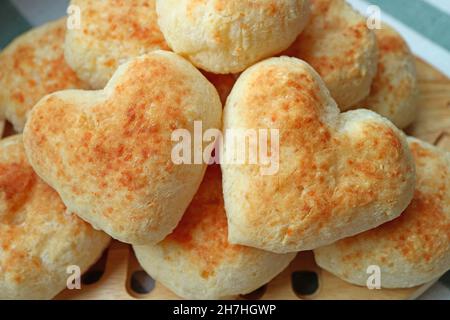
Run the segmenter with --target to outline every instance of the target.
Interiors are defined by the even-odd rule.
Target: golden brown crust
[[[65,56],[69,64],[77,73],[79,77],[96,89],[102,89],[106,84],[120,65],[132,58],[156,50],[165,50],[169,49],[158,26],[155,8],[155,0],[106,0],[102,1],[92,0],[72,0],[71,4],[79,7],[81,11],[81,28],[68,29],[65,44]]]
[[[378,265],[381,269],[381,287],[391,288],[412,287],[434,280],[450,268],[450,154],[435,147],[413,138],[409,138],[409,144],[415,159],[417,171],[417,183],[414,197],[411,203],[400,217],[377,228],[347,239],[342,240],[330,246],[315,250],[316,261],[324,268],[347,281],[360,285],[366,285],[367,267],[371,265]]]
[[[63,45],[65,33],[65,19],[61,19],[31,30],[13,41],[0,55],[1,70],[0,75],[0,118],[4,117],[12,123],[17,132],[21,132],[24,127],[27,114],[38,101],[46,95],[56,91],[72,88],[87,88],[87,85],[83,83],[66,63],[64,59]]]
[[[156,0],[159,25],[169,45],[173,51],[187,58],[197,67],[212,73],[224,74],[241,72],[256,62],[279,53],[288,48],[306,25],[309,14],[309,0],[266,0],[262,1],[244,0],[213,0],[209,1],[197,0]]]
[[[224,208],[220,167],[214,164],[208,168],[204,179],[197,193],[179,224],[172,234],[156,245],[150,246],[135,246],[135,251],[139,260],[144,268],[156,279],[182,297],[186,298],[207,299],[221,298],[248,293],[262,286],[283,270],[295,256],[295,254],[279,255],[248,247],[230,244],[228,240],[227,218]]]
[[[340,109],[344,111],[349,109],[368,96],[371,84],[377,69],[377,46],[374,32],[368,29],[365,18],[354,10],[345,0],[311,0],[311,16],[308,25],[291,47],[285,53],[286,55],[296,57],[306,61],[316,70],[323,79]]]
[[[417,77],[414,57],[407,44],[400,34],[385,24],[380,30],[376,30],[379,50],[378,71],[376,76],[373,81],[369,97],[362,102],[358,103],[359,106],[366,107],[384,116],[390,120],[399,128],[405,128],[413,122],[417,114],[416,109],[416,104],[418,96]]]
[[[5,139],[0,142],[0,299],[50,299],[65,287],[68,275],[65,270],[73,264],[79,266],[83,272],[96,261],[109,242],[109,237],[105,234],[94,229],[75,215],[67,211],[58,194],[41,180],[35,173],[27,161],[21,135]]]
[[[118,239],[126,242],[142,244],[160,241],[174,229],[199,186],[205,169],[205,165],[175,165],[170,156],[174,145],[171,139],[172,132],[177,129],[187,129],[192,134],[195,121],[203,121],[203,130],[220,127],[221,115],[221,104],[216,90],[190,63],[175,54],[164,51],[157,51],[134,59],[120,67],[106,88],[100,91],[64,91],[45,97],[35,108],[31,114],[24,133],[25,146],[31,163],[39,175],[59,192],[65,204],[84,219]]]
[[[233,245],[228,243],[228,232],[227,221],[223,201],[220,166],[212,166],[209,169],[197,193],[177,227],[167,238],[157,245],[164,247],[173,245],[182,247],[184,250],[188,251],[193,263],[197,265],[200,270],[200,276],[206,279],[214,275],[217,265],[225,261],[233,260],[243,251],[252,251],[252,249],[238,245]]]
[[[224,130],[231,128],[263,128],[280,130],[280,160],[279,171],[271,176],[261,175],[259,165],[223,165],[225,203],[230,223],[230,241],[276,252],[289,252],[311,249],[366,230],[397,217],[407,206],[413,195],[414,179],[414,164],[404,135],[388,121],[372,112],[365,110],[353,111],[341,114],[322,81],[310,66],[298,59],[283,57],[266,60],[254,66],[241,75],[228,99],[224,112]]]

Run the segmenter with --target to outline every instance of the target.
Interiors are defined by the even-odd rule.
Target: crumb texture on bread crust
[[[95,0],[72,0],[70,4],[78,6],[81,10],[81,28],[75,28],[67,30],[65,45],[65,56],[68,63],[77,73],[79,77],[88,83],[95,89],[103,89],[114,73],[118,66],[132,58],[156,50],[165,50],[169,49],[158,26],[155,8],[155,0],[105,0],[101,1]]]
[[[309,63],[319,74],[323,79],[342,112],[348,110],[369,95],[371,85],[377,71],[377,44],[374,32],[367,27],[366,18],[357,12],[344,0],[311,0],[311,18],[305,29],[294,43],[284,54],[302,59]]]
[[[0,78],[0,118],[4,117],[12,123],[16,132],[22,132],[26,121],[27,114],[42,97],[53,92],[65,89],[87,88],[86,84],[82,82],[64,60],[64,51],[63,47],[65,31],[65,17],[56,21],[45,24],[26,33],[16,39],[0,53],[0,63],[1,67]]]
[[[233,165],[222,164],[225,205],[229,221],[229,242],[242,244],[280,253],[313,249],[375,227],[399,216],[413,198],[415,176],[413,159],[404,135],[392,123],[373,112],[366,110],[351,111],[341,114],[320,77],[307,63],[295,58],[282,57],[269,59],[251,67],[240,76],[229,97],[224,112],[224,130],[233,128],[279,129],[279,170],[276,174],[264,176],[260,174],[261,165]],[[225,135],[225,160],[228,152]]]
[[[203,70],[219,74],[238,73],[260,60],[279,53],[288,48],[304,28],[308,20],[309,14],[309,0],[264,0],[258,1],[248,0],[156,0],[156,5],[158,16],[158,22],[168,44],[175,52],[187,58],[195,65]]]
[[[33,110],[24,132],[24,142],[30,162],[38,174],[60,194],[66,206],[85,220],[119,240],[129,243],[144,244],[160,241],[175,228],[201,182],[206,164],[176,165],[172,160],[172,150],[176,143],[172,141],[172,133],[178,129],[186,129],[193,137],[194,121],[202,121],[203,129],[220,128],[222,111],[220,99],[216,90],[197,69],[184,59],[173,53],[165,51],[156,51],[131,60],[119,68],[105,89],[98,91],[69,90],[46,96]]]
[[[409,143],[415,159],[417,175],[417,183],[414,197],[411,203],[400,217],[377,228],[355,236],[339,241],[334,244],[315,250],[315,257],[318,264],[323,268],[343,279],[354,284],[365,286],[367,281],[367,267],[374,264],[381,268],[381,287],[386,288],[409,288],[433,281],[450,269],[450,154],[431,145],[414,138],[409,138]]]
[[[282,272],[295,257],[295,253],[280,255],[249,247],[230,244],[227,239],[227,220],[224,208],[221,181],[221,174],[219,165],[214,165],[209,167],[202,184],[180,223],[171,235],[157,245],[137,246],[133,247],[142,266],[151,276],[181,297],[189,299],[216,299],[234,297],[240,294],[246,294],[255,290],[267,283],[278,274]]]
[[[86,271],[99,257],[108,244],[110,239],[105,233],[95,230],[88,224],[80,219],[75,214],[68,212],[57,193],[46,184],[36,175],[26,159],[21,134],[0,141],[0,299],[51,299],[66,287],[66,282],[68,277],[67,268],[73,265],[79,266],[82,272]]]
[[[418,97],[418,90],[416,66],[414,57],[408,45],[399,33],[384,23],[381,29],[375,31],[377,37],[379,52],[378,69],[377,74],[372,84],[370,95],[362,102],[358,103],[358,106],[364,107],[372,110],[391,120],[396,126],[402,129],[408,126],[414,121],[417,114],[416,105]]]

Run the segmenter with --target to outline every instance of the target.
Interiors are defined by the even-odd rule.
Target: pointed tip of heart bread
[[[227,221],[223,201],[220,166],[214,165],[209,167],[202,184],[180,223],[171,235],[157,245],[139,246],[134,247],[138,259],[145,270],[154,278],[170,289],[181,297],[189,299],[216,299],[250,293],[268,282],[279,273],[293,260],[295,254],[279,255],[253,248],[230,244],[227,239]]]

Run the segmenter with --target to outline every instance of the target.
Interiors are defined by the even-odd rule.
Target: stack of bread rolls
[[[66,23],[66,18],[38,27],[14,40],[0,55],[0,132],[6,120],[13,125],[16,135],[0,140],[0,299],[51,299],[66,287],[67,267],[76,264],[84,273],[99,257],[112,238],[132,245],[144,270],[183,299],[230,299],[254,291],[282,272],[301,250],[314,250],[318,265],[350,283],[366,286],[368,265],[381,266],[383,288],[410,288],[433,280],[450,269],[450,153],[406,135],[401,131],[415,120],[417,85],[414,57],[400,34],[384,23],[379,31],[369,29],[365,19],[343,0],[71,0],[71,5],[80,7],[81,21],[79,28]],[[179,128],[194,136],[197,122],[201,122],[203,133],[210,129],[279,129],[279,170],[271,175],[260,175],[262,165],[253,163],[210,165],[208,161],[192,164],[174,162],[172,133]],[[228,149],[225,135],[224,158],[235,150]]]

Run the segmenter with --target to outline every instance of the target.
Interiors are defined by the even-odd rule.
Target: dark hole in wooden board
[[[155,280],[148,275],[145,271],[141,270],[137,271],[136,271],[131,275],[130,286],[133,291],[138,294],[147,294],[151,292],[155,287]]]
[[[101,258],[83,275],[82,276],[81,280],[82,284],[86,285],[90,285],[95,283],[99,281],[102,277],[105,271],[106,262],[107,260],[108,252],[106,249],[103,253]]]
[[[267,288],[267,285],[265,285],[261,287],[250,293],[245,295],[241,295],[241,298],[248,300],[258,300],[262,298],[266,292]]]
[[[89,271],[82,276],[82,283],[86,285],[90,285],[95,283],[99,281],[103,275],[104,273],[104,272],[97,270],[91,270],[93,271]]]
[[[309,296],[315,294],[319,288],[319,278],[317,272],[307,271],[297,271],[292,273],[291,278],[292,289],[297,295],[302,296]]]

